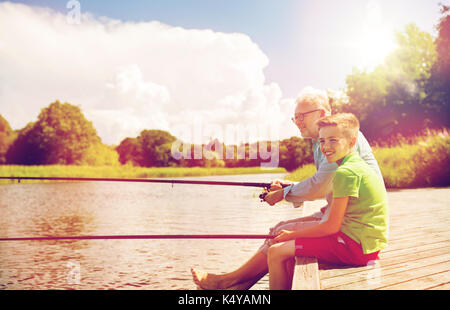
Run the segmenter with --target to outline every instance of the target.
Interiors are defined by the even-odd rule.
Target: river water
[[[0,237],[24,237],[86,235],[179,234],[266,234],[269,228],[280,221],[301,216],[300,209],[294,209],[291,204],[283,202],[273,207],[261,202],[258,197],[261,191],[257,188],[227,186],[139,183],[93,182],[25,184],[0,185]],[[0,242],[0,289],[195,289],[190,272],[190,266],[217,273],[230,271],[238,267],[251,257],[263,240],[241,239],[154,239],[149,240],[70,240],[48,241],[14,241]],[[196,178],[202,180],[267,182],[283,176],[278,174],[219,176]],[[268,289],[267,276],[252,288],[259,289]]]

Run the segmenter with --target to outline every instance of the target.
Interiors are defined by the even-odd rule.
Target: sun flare
[[[374,69],[377,65],[381,64],[389,53],[394,50],[396,45],[394,41],[393,32],[374,30],[364,32],[363,37],[359,43],[358,46],[360,57],[360,66],[367,69]]]
[[[385,58],[395,47],[394,31],[390,25],[383,18],[381,8],[378,2],[372,0],[367,3],[366,10],[366,15],[361,30],[361,36],[357,43],[360,57],[360,66],[367,69],[372,69],[383,62]]]

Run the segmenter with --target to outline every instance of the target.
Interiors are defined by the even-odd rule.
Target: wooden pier
[[[376,263],[361,267],[345,267],[323,264],[312,258],[304,259],[297,259],[294,274],[293,289],[313,289],[336,290],[342,289],[353,290],[395,290],[399,289],[418,290],[450,289],[450,188],[426,188],[422,189],[402,190],[388,192],[390,218],[390,227],[388,247],[380,253],[380,259]]]

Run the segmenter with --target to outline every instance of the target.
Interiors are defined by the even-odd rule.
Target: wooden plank
[[[448,283],[439,284],[429,288],[426,290],[450,290],[450,282],[446,282]]]
[[[391,245],[398,244],[405,240],[413,240],[416,242],[423,242],[428,243],[438,238],[442,238],[446,240],[450,240],[449,234],[447,230],[435,230],[427,234],[425,239],[423,231],[412,232],[414,231],[408,231],[402,234],[393,234],[389,237],[388,242],[388,247],[383,251],[391,249]]]
[[[333,277],[325,278],[321,276],[322,288],[328,288],[332,287],[360,281],[367,279],[370,276],[374,274],[373,269],[375,268],[379,268],[381,273],[384,276],[395,273],[401,272],[404,270],[423,267],[428,265],[445,262],[450,258],[448,251],[443,253],[436,252],[434,253],[430,253],[430,256],[423,258],[405,260],[403,259],[399,259],[394,262],[379,260],[375,266],[368,266],[353,268],[353,272],[348,274],[342,275],[338,273]]]
[[[396,274],[392,274],[384,279],[383,280],[382,284],[386,284],[375,289],[383,289],[383,290],[387,289],[395,284],[401,283],[405,283],[411,281],[415,281],[420,278],[448,271],[448,265],[450,261],[431,265],[425,267],[421,267]],[[429,283],[428,287],[438,284],[436,283]],[[442,281],[443,282],[448,281],[448,277]]]
[[[447,264],[446,269],[448,270],[450,248],[447,240],[437,243],[420,246],[416,248],[404,249],[388,253],[380,259],[380,272],[383,277],[392,274],[407,271],[412,268],[421,268],[420,273],[426,275],[432,273],[431,270],[427,270],[427,266],[434,263],[439,263],[439,260],[444,260],[443,264]],[[335,289],[343,285],[347,288],[352,289],[352,286],[361,289],[375,288],[366,286],[358,281],[365,281],[370,273],[370,268],[366,267],[358,267],[354,268],[336,269],[324,270],[320,270],[320,277],[322,285],[322,289]],[[435,283],[437,286],[439,283]]]
[[[316,258],[310,257],[296,257],[296,262],[294,268],[292,286],[292,290],[320,290],[320,284],[319,275],[318,262]],[[313,213],[309,207],[303,206],[302,213],[304,217]]]
[[[450,252],[449,246],[449,242],[446,240],[440,240],[442,241],[438,241],[431,243],[415,245],[414,243],[411,243],[409,247],[404,248],[400,248],[386,252],[381,252],[380,255],[380,259],[387,260],[391,259],[395,257],[406,255],[410,255],[413,253],[428,251],[432,249],[439,249],[437,248],[447,249],[448,252]]]
[[[394,268],[381,268],[374,270],[369,270],[355,274],[351,277],[337,277],[338,281],[331,281],[331,283],[322,280],[322,289],[379,289],[402,282],[409,281],[417,278],[435,273],[448,271],[448,265],[450,261],[450,255],[447,254],[442,256],[430,258],[426,261],[420,260],[410,262],[403,264],[399,264]]]
[[[413,280],[400,283],[385,287],[382,289],[395,290],[424,290],[437,285],[435,283],[444,283],[450,281],[450,271],[443,272],[427,275]]]
[[[439,243],[428,244],[412,248],[401,249],[397,251],[392,251],[386,254],[380,255],[380,267],[385,268],[388,266],[406,262],[412,260],[422,259],[433,256],[441,254],[450,253],[447,242],[437,242]],[[351,273],[355,273],[365,269],[367,267],[363,267],[345,268],[345,269],[330,265],[325,265],[319,264],[320,272],[320,279],[324,280],[325,279],[335,277],[344,276]]]
[[[434,244],[443,242],[449,244],[450,240],[449,241],[448,237],[435,235],[431,240],[418,240],[413,238],[411,239],[405,239],[395,243],[389,243],[388,247],[380,252],[380,257],[388,256],[399,251],[411,249],[412,251],[416,248],[430,244]],[[444,246],[449,247],[448,244]]]
[[[418,221],[415,223],[407,224],[397,227],[392,227],[391,225],[390,232],[390,233],[394,235],[399,235],[403,234],[407,232],[413,233],[414,232],[423,232],[424,230],[433,231],[437,231],[439,230],[444,231],[448,231],[448,227],[450,223],[450,222],[429,223],[425,223]]]
[[[293,279],[292,290],[320,290],[320,285],[318,267],[318,263],[316,258],[308,257],[296,257],[296,262],[295,266]]]

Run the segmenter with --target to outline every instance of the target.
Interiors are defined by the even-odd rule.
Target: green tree
[[[290,137],[292,138],[281,140],[279,148],[279,166],[284,168],[289,171],[292,171],[303,165],[313,162],[313,157],[311,145],[311,141],[297,137]]]
[[[443,126],[448,127],[450,126],[450,54],[450,7],[441,4],[441,10],[442,16],[438,25],[437,24],[438,35],[435,41],[437,54],[437,58],[432,67],[430,77],[426,84],[426,88],[428,95],[426,99],[426,103],[432,111],[435,122],[435,127]]]
[[[121,164],[126,164],[128,164],[127,163],[138,166],[141,161],[140,154],[141,156],[141,149],[139,144],[137,138],[127,138],[123,140],[122,140],[118,147],[116,149],[119,155],[119,160]]]
[[[424,129],[432,120],[432,114],[425,100],[427,96],[426,89],[426,84],[431,75],[431,69],[436,59],[436,49],[431,35],[418,29],[414,24],[406,26],[405,32],[396,33],[398,48],[386,57],[384,64],[378,66],[371,72],[362,72],[356,69],[346,79],[349,102],[338,107],[339,112],[352,112],[360,119],[361,129],[370,140],[379,139],[384,139],[389,135],[395,132],[407,135],[416,133]]]
[[[361,71],[357,68],[353,68],[352,74],[346,77],[347,90],[346,92],[349,100],[347,103],[340,106],[340,110],[335,112],[347,112],[355,114],[363,125],[366,120],[370,119],[370,115],[386,106],[386,99],[388,83],[384,67],[379,66],[372,72]]]
[[[171,157],[170,147],[172,143],[177,139],[169,133],[165,131],[161,130],[143,130],[140,134],[137,139],[139,146],[139,164],[146,167],[157,166],[169,166],[171,162],[175,161]]]
[[[29,123],[24,129],[20,130],[17,138],[9,150],[7,156],[8,163],[29,165],[50,164],[79,164],[83,163],[83,158],[90,147],[102,143],[91,122],[86,120],[79,107],[66,103],[62,104],[57,100],[41,111],[36,122]]]
[[[16,133],[12,130],[8,121],[1,115],[0,116],[0,164],[2,164],[6,163],[6,154],[10,146],[13,142],[16,137]]]
[[[429,125],[432,120],[432,114],[425,102],[427,95],[425,87],[428,80],[431,74],[431,69],[436,59],[436,48],[432,36],[428,33],[420,31],[415,25],[408,25],[404,33],[397,33],[397,40],[399,48],[392,53],[386,60],[386,67],[389,68],[387,78],[389,82],[388,93],[386,100],[396,117],[396,131],[400,132],[407,135],[419,132]]]
[[[122,164],[129,163],[136,164],[140,166],[149,167],[172,166],[177,165],[178,161],[173,158],[171,154],[171,147],[176,138],[166,131],[160,130],[143,130],[137,138],[127,138],[122,141],[116,149],[119,154],[119,160]]]
[[[83,157],[81,163],[82,165],[99,166],[112,166],[119,165],[119,156],[116,150],[111,147],[101,143],[96,143],[90,145],[88,149],[84,152]]]

